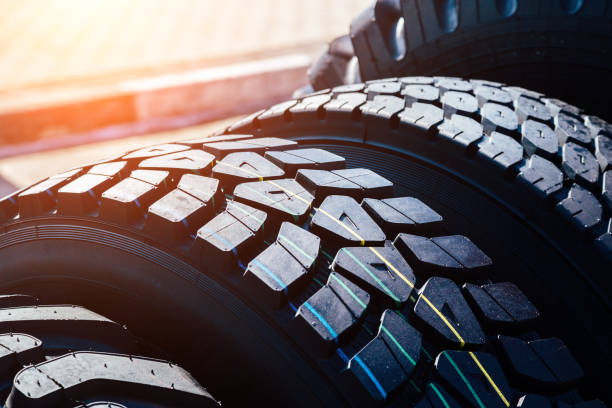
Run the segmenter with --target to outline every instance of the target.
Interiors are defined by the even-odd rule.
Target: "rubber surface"
[[[610,21],[610,3],[606,0],[563,1],[507,0],[490,1],[468,0],[378,0],[352,20],[348,36],[331,41],[329,48],[314,62],[309,74],[310,82],[314,90],[392,76],[421,75],[446,75],[482,78],[539,90],[578,105],[595,114],[611,119],[612,113],[605,100],[608,95],[595,89],[610,89],[610,76],[612,25]],[[361,75],[355,76],[357,65]],[[350,37],[352,45],[345,44]],[[574,82],[578,86],[566,86]]]
[[[126,328],[102,316],[81,307],[70,305],[39,305],[36,298],[24,295],[5,295],[0,298],[0,332],[5,333],[0,335],[1,398],[5,407],[24,407],[93,406],[97,404],[137,406],[220,406],[187,372],[167,361],[133,356],[141,350],[137,341]]]
[[[156,343],[164,332],[184,350],[185,363],[200,365],[217,355],[222,363],[207,372],[230,391],[243,384],[238,376],[229,386],[221,373],[247,371],[252,393],[269,398],[299,385],[287,380],[300,373],[322,405],[484,406],[576,405],[608,394],[602,372],[609,363],[606,300],[609,263],[605,228],[611,213],[603,204],[599,166],[595,182],[590,157],[601,167],[596,142],[607,139],[610,126],[530,91],[479,81],[418,77],[348,86],[283,103],[251,116],[209,138],[148,147],[59,174],[0,201],[4,219],[0,245],[5,281],[14,286],[65,297],[44,280],[71,275],[116,286],[125,278],[124,292],[149,294],[156,326],[151,331],[143,321],[133,329],[137,334],[148,333]],[[207,328],[214,317],[186,319],[182,316],[213,315],[217,309],[200,305],[204,297],[184,288],[212,280],[224,287],[216,290],[227,301],[236,298],[259,317],[247,316],[270,335],[262,339],[235,332],[231,345],[207,345],[231,325],[229,320]],[[282,376],[274,371],[283,358],[266,348],[250,363],[240,353],[261,342],[288,353],[285,342],[296,354]],[[201,328],[200,335],[189,343],[174,334],[172,316],[186,326]],[[36,275],[37,259],[53,259],[64,268],[44,270],[44,278]],[[290,394],[297,405],[312,397],[300,388],[300,394]],[[45,363],[45,367],[67,367],[61,359]],[[134,310],[113,310],[127,319]],[[14,256],[29,252],[31,264]],[[234,305],[234,316],[250,313]],[[275,376],[261,375],[266,364]],[[82,358],[91,362],[98,356],[85,353]],[[113,308],[96,297],[101,307]],[[268,361],[256,367],[257,357]],[[177,276],[184,286],[173,286]],[[114,298],[119,304],[128,293]]]

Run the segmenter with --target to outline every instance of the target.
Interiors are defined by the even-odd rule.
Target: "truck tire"
[[[611,89],[612,44],[612,6],[608,0],[580,0],[538,1],[508,0],[488,1],[466,0],[377,0],[352,21],[349,35],[332,41],[329,47],[313,64],[309,76],[313,89],[318,90],[340,85],[394,76],[425,75],[440,75],[464,77],[476,77],[538,90],[578,105],[590,112],[608,119],[612,118],[612,109],[606,101],[606,92],[593,92],[597,89]],[[353,47],[345,45],[349,37]],[[358,70],[361,75],[349,74]],[[579,82],[581,86],[567,86]]]
[[[168,354],[225,405],[360,406],[380,405],[429,407],[604,406],[597,398],[610,399],[606,375],[610,362],[609,306],[611,237],[606,190],[609,124],[534,92],[483,81],[417,77],[345,86],[282,103],[254,114],[209,137],[146,147],[55,175],[0,201],[0,291],[36,296],[46,303],[78,303],[126,325],[134,334]]]
[[[0,385],[0,399],[4,407],[73,407],[112,406],[123,407],[127,405],[152,406],[219,407],[218,403],[186,371],[167,361],[139,356],[147,348],[123,326],[83,307],[71,305],[42,305],[32,296],[16,294],[0,296]]]

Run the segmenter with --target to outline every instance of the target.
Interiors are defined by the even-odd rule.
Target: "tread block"
[[[512,98],[509,93],[503,90],[493,87],[485,85],[475,87],[474,91],[480,107],[489,102],[505,105],[512,103]]]
[[[235,268],[241,257],[247,258],[252,247],[258,243],[262,237],[263,229],[267,214],[264,212],[235,201],[227,201],[226,210],[216,216],[197,231],[196,240],[191,250],[192,257],[202,265],[206,265],[209,270],[222,276]]]
[[[468,81],[462,80],[457,78],[443,77],[438,77],[434,80],[440,91],[441,95],[449,91],[453,91],[468,92],[473,89],[473,85]]]
[[[42,348],[42,341],[35,337],[26,334],[14,333],[0,335],[0,372],[3,376],[12,376],[18,372],[24,365],[39,361],[44,359]]]
[[[460,408],[463,406],[441,385],[431,381],[427,386],[423,396],[415,406],[415,408]]]
[[[507,328],[524,327],[532,323],[539,318],[539,312],[515,284],[508,282],[490,284],[479,286],[467,282],[463,287],[464,291],[481,318],[490,326],[498,328]]]
[[[362,247],[354,247],[352,248],[343,248],[338,251],[332,264],[332,269],[365,288],[373,295],[381,299],[387,305],[398,307],[406,302],[412,294],[415,281],[414,273],[399,252],[392,247],[382,247],[376,248],[376,252],[395,268],[397,272],[392,269],[375,253],[370,248]],[[412,284],[407,283],[404,278]]]
[[[534,120],[544,122],[548,122],[554,117],[546,105],[534,99],[523,96],[519,96],[515,103],[516,114],[520,123],[523,123],[528,120]]]
[[[567,113],[576,116],[581,116],[582,110],[561,100],[553,98],[543,98],[542,100],[546,106],[553,115],[557,115],[561,112]]]
[[[189,236],[206,220],[210,219],[214,213],[215,203],[215,198],[218,194],[218,180],[202,176],[184,174],[181,178],[176,188],[155,202],[149,207],[145,224],[145,232],[167,242],[179,242]]]
[[[446,117],[450,117],[454,114],[459,114],[469,116],[476,114],[479,108],[477,99],[473,96],[464,92],[448,91],[443,94],[441,98],[442,106]]]
[[[333,349],[343,342],[357,322],[364,315],[370,300],[369,294],[340,275],[331,271],[326,285],[317,291],[299,307],[293,320],[294,327],[303,334],[302,338],[309,346],[322,355],[329,355]]]
[[[471,118],[460,115],[453,115],[449,118],[445,119],[443,123],[438,127],[440,136],[448,139],[456,143],[465,148],[466,148],[483,138],[483,126]]]
[[[417,272],[426,272],[430,274],[443,274],[454,278],[463,279],[462,274],[478,273],[492,265],[491,259],[466,237],[461,235],[441,236],[430,238],[402,233],[395,238],[394,245],[409,262],[417,267]]]
[[[612,260],[612,218],[608,220],[608,224],[606,232],[604,233],[595,240],[595,245],[603,254],[606,257],[610,260]]]
[[[292,179],[279,179],[280,180],[244,183],[237,185],[233,192],[235,198],[245,202],[254,207],[265,211],[270,214],[270,221],[277,224],[281,221],[292,221],[301,223],[305,222],[310,212],[314,197],[297,182]]]
[[[381,337],[377,336],[355,355],[351,359],[348,365],[348,369],[357,379],[374,399],[379,400],[386,400],[391,392],[395,390],[405,382],[408,378],[402,368],[385,342]]]
[[[273,123],[278,122],[283,120],[289,108],[297,104],[297,100],[288,100],[290,101],[285,101],[272,106],[259,115],[257,119],[260,123],[264,122]]]
[[[123,159],[141,159],[164,155],[178,152],[188,150],[189,146],[178,144],[159,144],[161,145],[156,145],[137,150],[123,156]]]
[[[587,115],[583,117],[585,120],[585,125],[590,129],[591,129],[593,134],[605,134],[612,135],[612,125],[597,116]]]
[[[310,221],[310,227],[312,232],[331,245],[340,247],[360,245],[367,246],[378,246],[382,245],[386,237],[384,233],[361,206],[352,198],[345,196],[334,195],[326,197]]]
[[[368,116],[382,117],[383,118],[388,119],[404,109],[405,104],[403,99],[395,96],[383,95],[378,95],[367,101],[359,107],[363,115]]]
[[[392,81],[386,81],[380,82],[369,83],[364,91],[370,96],[385,95],[392,95],[399,94],[401,89],[401,83]]]
[[[244,140],[232,141],[226,141],[206,143],[203,146],[204,151],[214,155],[218,161],[220,159],[231,153],[249,151],[262,154],[269,150],[284,150],[288,148],[292,148],[297,146],[297,142],[285,139],[270,137],[266,137],[262,138],[256,138]]]
[[[365,88],[365,84],[361,83],[356,83],[354,84],[350,84],[340,85],[332,88],[331,93],[336,96],[340,94],[346,93],[350,93],[361,92]],[[351,52],[351,56],[352,58],[352,54]]]
[[[45,349],[67,352],[66,348],[73,349],[91,348],[100,351],[109,351],[132,352],[135,348],[135,343],[130,333],[122,326],[100,315],[78,306],[62,305],[48,305],[44,306],[26,306],[0,309],[0,333],[12,333],[25,332],[41,340]]]
[[[539,156],[534,154],[526,162],[519,170],[518,179],[526,184],[540,195],[544,197],[547,197],[561,189],[563,185],[563,173],[551,162]]]
[[[561,113],[554,118],[555,129],[560,145],[570,142],[588,146],[592,143],[593,137],[588,127],[580,120],[573,116]]]
[[[16,197],[10,196],[1,202],[7,219],[17,214],[17,202],[20,217],[28,217],[40,215],[50,211],[56,206],[56,194],[58,189],[69,182],[73,180],[82,173],[81,169],[71,171],[53,176],[19,193]]]
[[[521,142],[528,156],[532,156],[534,154],[550,159],[554,159],[558,151],[558,140],[556,135],[552,129],[548,125],[532,120],[528,120],[523,123],[521,130],[522,135]]]
[[[478,154],[483,157],[494,162],[498,166],[505,171],[517,164],[520,163],[523,157],[523,147],[515,140],[511,137],[494,131],[489,137],[485,137],[478,145],[479,149]]]
[[[375,400],[384,399],[410,377],[420,357],[421,339],[421,334],[400,317],[396,312],[388,309],[383,313],[377,336],[352,357],[348,364],[348,369],[361,383]]]
[[[92,212],[98,207],[100,194],[109,187],[112,182],[112,177],[95,174],[85,174],[65,185],[58,190],[58,200],[57,209],[59,214],[68,215],[83,215]]]
[[[569,192],[567,197],[557,204],[555,208],[565,217],[570,220],[581,230],[586,230],[598,224],[602,219],[602,206],[594,195],[584,188],[577,184],[573,184]]]
[[[583,371],[565,345],[559,338],[540,339],[527,342],[520,339],[499,335],[498,341],[513,373],[523,386],[531,388],[535,386],[563,386],[575,383],[583,377]]]
[[[139,164],[139,168],[144,168],[165,170],[169,170],[174,173],[180,173],[192,172],[198,175],[209,175],[212,167],[214,156],[201,150],[193,149],[150,158],[143,161]]]
[[[342,157],[322,149],[310,148],[281,151],[270,151],[265,153],[265,158],[269,160],[284,171],[288,177],[295,177],[296,172],[300,169],[340,170],[345,168],[345,159]]]
[[[181,368],[166,361],[116,354],[79,351],[46,361],[24,369],[16,376],[9,402],[11,406],[48,406],[65,406],[76,400],[84,401],[101,394],[116,400],[125,399],[126,394],[156,404],[181,406],[218,407],[218,403]],[[134,403],[130,401],[120,401]]]
[[[302,185],[316,198],[315,203],[319,202],[325,197],[334,194],[340,194],[350,196],[359,201],[366,197],[379,198],[391,197],[393,194],[393,184],[388,180],[368,169],[362,168],[354,168],[329,171],[325,170],[300,169],[297,173],[295,180]]]
[[[393,310],[388,309],[383,312],[381,319],[378,336],[382,338],[401,366],[406,375],[410,376],[414,370],[420,358],[422,336],[420,332],[414,328]]]
[[[612,138],[602,135],[598,135],[595,140],[595,156],[599,164],[602,171],[612,169]]]
[[[313,119],[317,119],[317,115],[322,109],[323,105],[330,101],[332,95],[328,94],[322,94],[316,95],[307,96],[302,99],[295,105],[288,110],[293,114],[305,115],[305,118]]]
[[[517,100],[521,96],[525,96],[536,100],[542,98],[544,95],[538,92],[515,86],[509,86],[501,88],[507,92],[512,96],[513,100]]]
[[[164,193],[164,189],[159,186],[170,176],[168,172],[148,170],[137,170],[132,173],[131,177],[125,179],[104,192],[101,197],[100,217],[107,220],[118,223],[127,224],[140,221],[149,205]]]
[[[430,103],[438,100],[439,96],[439,89],[433,86],[425,84],[414,84],[405,86],[401,93],[404,97],[406,106],[412,106],[416,102],[421,102]]]
[[[422,130],[428,133],[437,125],[442,122],[445,113],[439,108],[433,105],[417,102],[402,110],[398,115],[401,126],[406,126]]]
[[[110,177],[118,176],[123,177],[127,170],[127,161],[121,161],[115,162],[98,164],[90,168],[87,174],[93,174]]]
[[[485,103],[482,107],[480,112],[481,114],[481,121],[484,130],[487,134],[491,134],[493,132],[515,132],[518,127],[518,118],[515,112],[510,108],[506,106],[494,103]]]
[[[453,327],[463,340],[466,345],[483,345],[487,340],[477,320],[462,295],[458,286],[449,279],[435,277],[428,279],[420,291],[419,297],[414,307],[415,316],[431,331],[435,332],[444,343],[456,346],[461,346],[461,341],[450,327]],[[442,319],[438,313],[442,314],[446,319]]]
[[[367,99],[367,95],[360,93],[341,93],[325,105],[325,108],[327,113],[326,118],[330,120],[336,120],[334,119],[343,120],[347,112],[354,115],[359,113],[359,107],[365,103]]]
[[[601,194],[604,202],[609,210],[612,211],[612,170],[608,170],[603,174],[602,183],[602,189]]]
[[[367,198],[362,201],[361,205],[383,230],[387,236],[392,237],[396,236],[400,232],[429,233],[440,230],[443,219],[440,215],[428,206],[418,199],[413,197],[396,197],[382,200]]]
[[[214,166],[212,170],[212,176],[219,179],[225,190],[230,191],[239,183],[250,181],[274,179],[282,177],[285,175],[284,171],[268,160],[256,153],[252,152],[241,152],[237,153],[231,153],[227,155]]]
[[[594,187],[598,183],[600,169],[597,161],[593,155],[584,147],[574,143],[568,142],[562,146],[562,167],[568,178],[586,186]]]
[[[492,354],[481,352],[451,351],[444,351],[437,356],[435,363],[436,372],[444,382],[462,396],[464,400],[474,407],[506,408],[506,404],[487,378],[472,356],[476,358],[496,386],[503,397],[510,403],[512,396],[512,391],[496,358]]]
[[[313,234],[293,224],[286,222],[281,225],[279,233],[275,242],[254,258],[248,265],[244,275],[245,283],[252,291],[256,298],[275,307],[279,307],[296,294],[305,285],[308,275],[312,273],[319,253],[320,245],[320,239]]]

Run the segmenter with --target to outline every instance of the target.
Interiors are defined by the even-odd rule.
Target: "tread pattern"
[[[604,234],[612,214],[608,207],[610,191],[606,157],[612,138],[612,127],[600,118],[583,114],[575,108],[557,100],[557,109],[551,109],[551,100],[538,93],[521,88],[474,80],[469,81],[442,77],[405,77],[375,81],[401,84],[401,90],[391,94],[371,96],[367,91],[340,93],[346,86],[326,91],[334,97],[321,108],[327,125],[337,128],[343,121],[352,134],[368,136],[349,136],[350,140],[403,149],[399,139],[403,133],[420,133],[429,138],[435,138],[439,145],[438,149],[457,149],[469,155],[473,154],[492,164],[507,178],[519,180],[537,194],[553,200],[559,212],[580,230],[587,232],[596,240]],[[485,86],[496,92],[498,102],[511,101],[504,104],[489,102],[480,105],[476,115],[467,115],[460,112],[447,115],[441,108],[445,92],[464,92],[476,97]],[[429,104],[398,97],[410,86],[423,84],[438,89],[441,96]],[[261,128],[256,116],[252,121],[227,129],[232,132],[273,133],[271,128]],[[313,121],[295,115],[291,118],[294,128],[298,122],[306,131],[317,128],[321,120]],[[341,98],[363,101],[352,106],[341,116],[336,107]],[[519,113],[527,105],[526,98],[537,108],[537,114],[523,115]],[[398,129],[388,135],[381,131],[387,122]],[[298,171],[297,181],[305,181]],[[355,122],[355,117],[362,117],[363,121]]]
[[[56,406],[123,406],[135,403],[154,403],[160,406],[219,406],[218,402],[186,372],[179,367],[167,361],[133,356],[140,351],[140,345],[126,328],[85,308],[71,305],[38,305],[37,298],[16,294],[0,296],[0,334],[0,359],[0,398],[6,407]],[[96,401],[102,395],[115,401]],[[97,387],[89,386],[93,380]]]
[[[490,164],[493,174],[521,182],[527,189],[548,200],[583,231],[588,229],[603,253],[612,253],[608,207],[601,206],[599,189],[563,167],[563,146],[571,143],[590,152],[599,167],[604,148],[569,141],[561,143],[553,122],[558,116],[574,110],[565,106],[554,112],[540,95],[487,82],[418,77],[396,79],[334,89],[326,93],[292,100],[253,115],[214,136],[141,149],[53,177],[17,194],[0,200],[0,212],[7,220],[5,225],[51,217],[77,216],[127,228],[190,260],[204,272],[213,274],[251,301],[304,349],[351,403],[367,405],[374,401],[423,407],[450,406],[527,406],[542,397],[544,403],[581,403],[580,385],[581,367],[558,339],[542,338],[533,323],[541,317],[536,307],[512,282],[495,282],[490,279],[495,262],[465,235],[447,230],[441,214],[413,196],[395,197],[393,183],[369,169],[347,167],[345,158],[333,153],[301,146],[297,142],[265,135],[264,130],[289,129],[296,124],[309,128],[324,120],[327,126],[349,126],[352,140],[391,145],[386,132],[411,131],[467,157]],[[84,326],[120,330],[114,323],[71,306],[39,307],[37,312],[19,304],[20,332],[36,329],[39,321],[58,326],[57,332],[82,334]],[[16,402],[27,397],[28,388],[46,369],[58,370],[57,382],[44,378],[45,389],[35,394],[50,401],[68,395],[84,407],[98,402],[80,400],[82,380],[61,377],[75,362],[61,356],[22,371],[24,383],[12,393]],[[523,389],[523,356],[502,348],[512,338],[538,355],[555,379],[553,388]],[[86,365],[104,358],[138,371],[143,384],[149,367],[173,368],[152,360],[126,360],[109,353],[124,352],[124,345],[115,349],[89,350],[76,356]],[[606,122],[590,117],[577,117],[589,131],[608,138]],[[185,400],[194,402],[204,394],[179,371],[168,373],[191,391]],[[409,85],[436,89],[436,98],[407,96]],[[53,318],[56,310],[79,317],[71,332],[62,319]],[[3,321],[19,321],[0,308],[0,333],[13,331]],[[126,378],[100,369],[93,378],[121,382]],[[44,205],[26,205],[33,195],[42,194]],[[161,399],[169,389],[167,382],[155,382]],[[45,344],[46,331],[32,333]],[[543,346],[555,346],[559,353],[548,354]],[[557,153],[550,146],[550,137],[556,138]],[[5,302],[20,302],[15,296]],[[69,193],[77,198],[60,198]]]
[[[473,0],[440,1],[414,0],[376,0],[352,20],[348,35],[335,39],[314,63],[308,73],[312,89],[316,91],[341,85],[395,76],[418,75],[450,75],[473,76],[477,74],[531,86],[539,85],[551,93],[558,92],[579,97],[578,101],[591,110],[598,109],[598,113],[609,117],[610,108],[599,106],[587,88],[569,90],[561,83],[570,77],[579,77],[583,74],[594,76],[592,84],[606,75],[610,57],[604,50],[612,32],[608,17],[610,6],[608,0],[574,1],[504,0],[485,2]],[[520,100],[517,113],[523,121],[529,119],[548,121],[550,114],[556,115],[562,106],[567,111],[574,107],[556,99],[534,103],[532,96]],[[506,94],[484,88],[478,92],[484,99],[497,103],[510,103]],[[448,90],[464,92],[470,89],[456,87]],[[579,60],[586,61],[584,69],[575,63]],[[552,64],[558,67],[553,73],[548,67]],[[496,83],[485,80],[484,86]],[[359,75],[354,75],[355,67],[360,71]],[[603,94],[597,101],[605,101]],[[594,66],[599,74],[593,75]]]

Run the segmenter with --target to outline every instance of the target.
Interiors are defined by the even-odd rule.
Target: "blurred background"
[[[368,0],[74,0],[2,0],[0,20],[0,197],[54,173],[99,158],[146,144],[204,136],[244,114],[290,97],[292,91],[306,83],[306,68],[329,40],[346,32],[352,18],[369,4]]]

